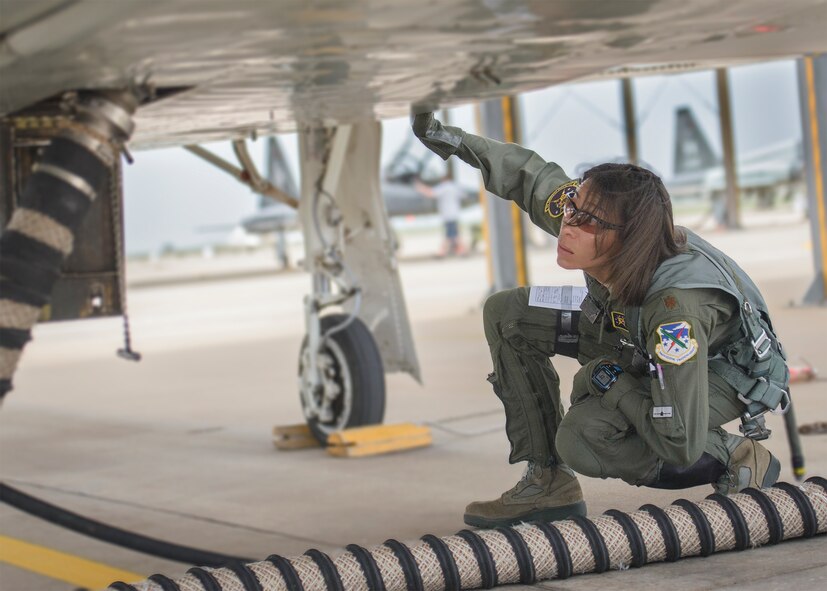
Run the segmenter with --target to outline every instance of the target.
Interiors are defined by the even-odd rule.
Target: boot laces
[[[536,462],[532,461],[528,461],[520,480],[519,483],[527,482],[535,478],[535,470],[537,466]]]
[[[520,479],[506,494],[515,493],[525,488],[534,478],[534,472],[536,465],[536,463],[532,461],[528,461],[526,466]]]

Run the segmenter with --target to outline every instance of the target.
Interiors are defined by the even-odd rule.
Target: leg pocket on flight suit
[[[499,330],[502,338],[508,341],[515,350],[521,353],[547,357],[557,354],[576,357],[578,348],[580,311],[564,311],[528,305],[528,290],[515,289],[505,293],[504,300],[504,308],[499,319]]]
[[[607,410],[602,407],[598,398],[591,396],[585,396],[569,409],[560,426],[557,441],[558,450],[565,461],[576,471],[589,476],[604,478],[617,475],[616,464],[623,461],[623,450],[619,443],[628,437],[633,429],[628,420],[621,412]]]
[[[525,355],[549,357],[554,355],[554,345],[557,333],[555,322],[540,324],[521,320],[507,323],[502,328],[502,338],[516,351]],[[553,310],[547,311],[553,314]]]

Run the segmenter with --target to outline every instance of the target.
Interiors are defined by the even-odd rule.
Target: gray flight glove
[[[443,159],[446,160],[457,151],[462,142],[463,131],[458,128],[443,126],[441,122],[434,118],[433,113],[425,113],[412,116],[411,121],[414,134],[420,139],[424,145]]]

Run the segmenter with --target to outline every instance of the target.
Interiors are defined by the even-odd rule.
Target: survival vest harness
[[[709,368],[738,392],[738,397],[747,407],[742,416],[741,432],[746,436],[756,440],[766,439],[771,432],[765,428],[763,415],[768,411],[778,414],[785,414],[790,405],[788,388],[789,374],[784,351],[772,328],[767,306],[757,287],[743,270],[729,257],[687,229],[683,229],[687,236],[687,251],[664,261],[656,271],[645,299],[669,286],[682,289],[706,288],[723,290],[738,301],[741,324],[740,334],[733,334],[730,342],[718,350],[708,361]],[[642,334],[640,307],[628,307],[626,311],[627,326],[636,349],[646,352],[646,336]]]

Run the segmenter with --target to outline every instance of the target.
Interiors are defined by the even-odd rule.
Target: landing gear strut
[[[312,291],[304,300],[306,336],[300,352],[299,371],[299,390],[304,414],[314,436],[324,443],[330,433],[350,427],[380,423],[385,415],[385,371],[407,371],[419,380],[419,371],[401,289],[393,245],[393,237],[379,185],[379,162],[381,131],[378,123],[372,122],[328,128],[321,127],[300,131],[300,160],[302,167],[302,196],[298,207],[305,243],[304,267],[312,276]]]

